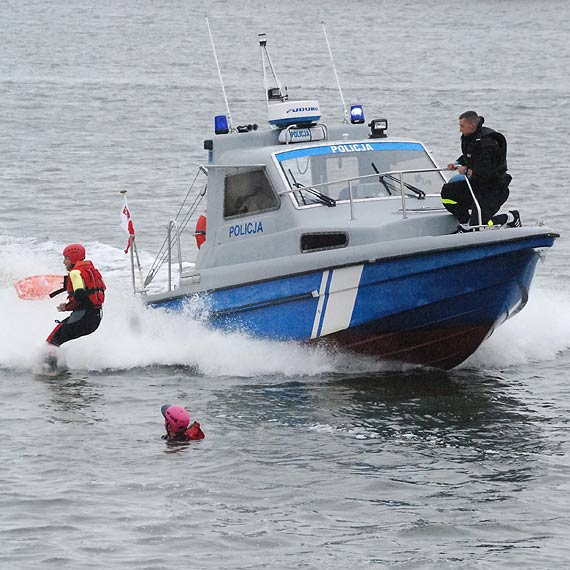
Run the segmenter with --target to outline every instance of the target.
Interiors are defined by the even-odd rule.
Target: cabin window
[[[226,175],[224,189],[224,218],[247,215],[273,210],[279,208],[279,198],[273,189],[269,180],[264,170],[253,170],[233,175]]]
[[[342,248],[348,246],[348,235],[344,232],[321,232],[317,233],[309,233],[301,235],[301,251],[305,253],[330,249]]]
[[[412,142],[390,142],[368,141],[335,145],[331,145],[289,150],[277,153],[276,158],[299,206],[305,206],[323,203],[315,193],[320,193],[336,200],[363,199],[391,197],[400,197],[399,171],[433,169],[435,165],[432,159],[421,144]],[[411,195],[410,184],[428,194],[439,193],[445,180],[441,172],[431,172],[409,172],[404,174],[403,181],[409,185],[405,187]]]
[[[334,199],[344,199],[348,198],[348,184],[345,180],[342,182],[332,182],[330,181],[339,180],[350,178],[355,179],[359,177],[359,164],[358,157],[354,155],[344,156],[340,155],[336,155],[326,159],[326,180],[330,182],[323,188],[326,189],[325,193]]]

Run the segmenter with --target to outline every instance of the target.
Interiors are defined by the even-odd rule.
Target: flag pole
[[[135,236],[129,236],[131,243],[131,256],[134,249],[134,254],[136,258],[137,267],[140,281],[140,292],[144,291],[144,281],[138,251],[136,243]]]
[[[136,293],[136,283],[135,279],[134,262],[134,249],[132,246],[131,237],[129,234],[128,240],[128,244],[130,251],[130,255],[131,273],[133,292]]]
[[[119,193],[123,195],[123,215],[125,215],[125,209],[132,228],[132,234],[127,227],[128,236],[128,245],[126,252],[130,249],[131,272],[133,291],[137,293],[135,275],[135,256],[140,282],[140,292],[144,291],[144,282],[141,265],[135,238],[134,230],[134,226],[132,226],[132,221],[126,198],[127,190],[121,190]]]

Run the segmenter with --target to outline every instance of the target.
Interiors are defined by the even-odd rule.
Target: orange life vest
[[[188,440],[200,440],[206,437],[201,428],[200,423],[196,421],[194,421],[185,432],[185,435]]]
[[[102,307],[105,299],[105,294],[106,286],[99,271],[94,266],[92,262],[88,260],[84,260],[76,262],[72,270],[79,270],[85,286],[86,293],[94,308],[98,309]],[[67,278],[66,281],[66,288],[69,294],[72,296],[74,292],[71,279]]]
[[[174,433],[168,432],[163,438],[170,442],[183,442],[187,441],[200,440],[205,438],[205,434],[201,428],[200,423],[195,420],[184,432],[180,433]]]
[[[205,213],[198,218],[195,229],[195,235],[196,243],[199,250],[201,246],[206,240],[206,225],[207,219]]]

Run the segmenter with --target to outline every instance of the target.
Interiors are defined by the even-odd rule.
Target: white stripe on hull
[[[329,274],[329,270],[323,272],[322,277],[321,283],[319,291],[319,298],[313,326],[311,336],[312,339],[318,337],[318,331],[321,320],[322,311],[325,298],[326,286],[328,280]]]
[[[311,338],[327,335],[348,328],[351,321],[362,272],[363,265],[334,269],[328,290],[326,294],[327,299],[324,305],[325,289],[329,275],[329,271],[323,272],[318,304]],[[324,308],[324,316],[322,316],[323,304]]]

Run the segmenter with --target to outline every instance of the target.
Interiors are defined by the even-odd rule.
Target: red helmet
[[[168,432],[181,433],[187,429],[190,422],[190,416],[187,410],[181,406],[165,404],[161,407],[161,411],[165,419],[165,427]]]
[[[74,264],[80,261],[85,259],[86,253],[85,248],[80,244],[69,244],[63,251],[63,256],[68,257],[70,261]]]

